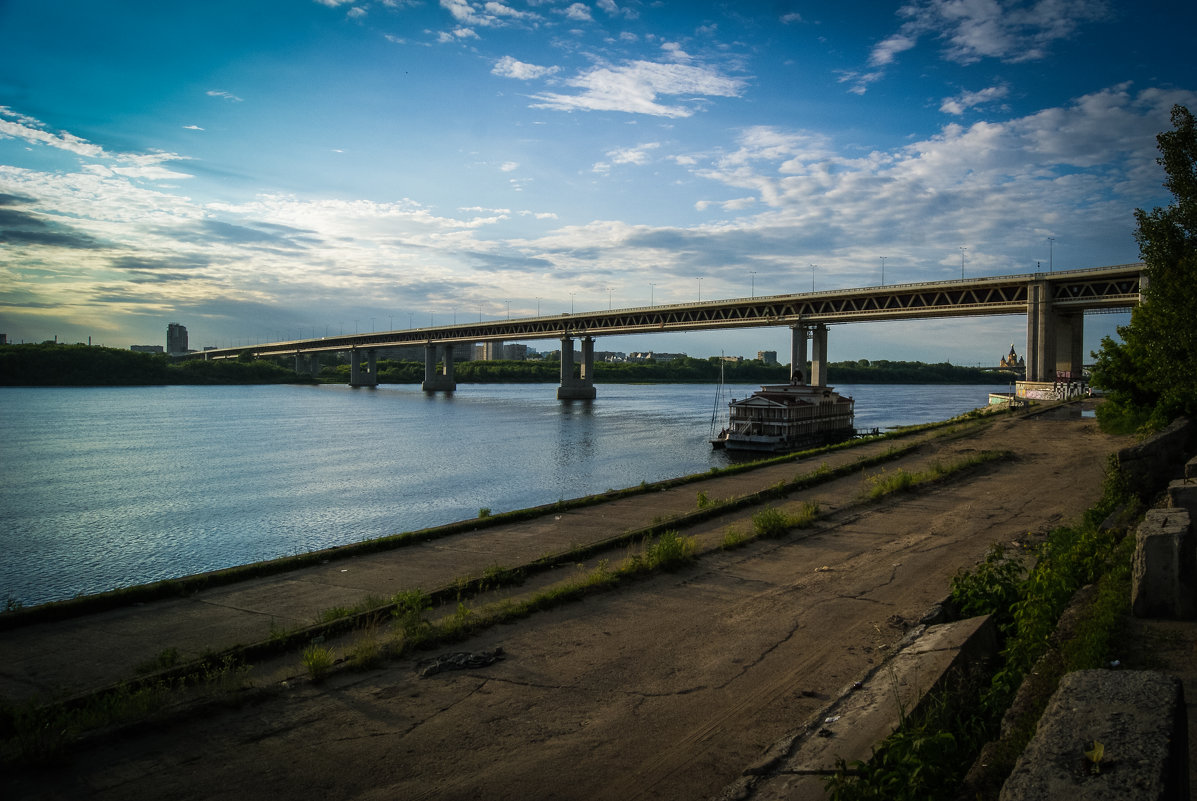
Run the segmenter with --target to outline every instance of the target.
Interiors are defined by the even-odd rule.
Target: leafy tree
[[[1141,290],[1141,304],[1133,310],[1129,325],[1117,328],[1122,343],[1104,337],[1093,371],[1092,383],[1106,391],[1109,401],[1098,410],[1103,424],[1116,430],[1157,429],[1179,415],[1197,414],[1197,127],[1193,116],[1185,106],[1175,105],[1171,114],[1172,129],[1156,136],[1161,156],[1157,161],[1167,173],[1164,185],[1174,196],[1175,204],[1147,212],[1137,208],[1135,215],[1138,226],[1135,234],[1146,269],[1147,285]]]

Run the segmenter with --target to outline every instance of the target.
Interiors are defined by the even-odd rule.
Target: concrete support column
[[[296,353],[295,357],[294,370],[297,375],[301,375],[307,372],[307,357],[301,353]]]
[[[581,340],[582,360],[580,374],[580,378],[583,382],[593,386],[594,372],[594,341],[592,337],[586,336]]]
[[[827,356],[828,330],[825,324],[820,323],[812,327],[811,346],[811,374],[809,382],[810,386],[827,386]]]
[[[454,346],[451,344],[445,344],[442,349],[442,362],[443,366],[442,375],[447,382],[453,384],[455,389],[454,356]]]
[[[1056,337],[1055,348],[1055,367],[1056,375],[1046,380],[1052,380],[1061,373],[1067,373],[1067,381],[1080,381],[1083,374],[1084,355],[1083,350],[1083,331],[1084,315],[1080,312],[1069,314],[1054,314],[1052,322]]]
[[[561,338],[560,359],[560,384],[564,386],[574,380],[573,339],[567,336]]]
[[[376,352],[372,349],[366,352],[367,358],[367,366],[363,369],[362,360],[362,354],[361,350],[353,349],[351,355],[350,386],[359,387],[365,386],[372,387],[377,385]]]
[[[1055,380],[1056,340],[1051,309],[1050,286],[1046,281],[1035,281],[1028,286],[1028,302],[1026,360],[1026,381],[1031,382],[1049,382]]]
[[[791,326],[791,352],[790,356],[791,374],[791,382],[806,383],[807,345],[807,327],[799,324]]]
[[[561,381],[557,394],[559,400],[590,400],[596,397],[593,381],[593,338],[585,337],[582,341],[582,355],[581,376],[575,376],[574,365],[573,342],[572,337],[564,336],[561,340]]]
[[[435,345],[428,342],[425,346],[425,378],[421,388],[428,393],[438,391],[453,392],[456,388],[454,373],[453,355],[452,344]],[[441,371],[437,370],[438,354],[442,365]]]

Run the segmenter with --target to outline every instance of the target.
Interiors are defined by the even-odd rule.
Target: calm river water
[[[598,399],[591,404],[557,402],[554,384],[529,385],[462,385],[454,395],[426,395],[415,385],[385,385],[377,389],[319,386],[75,388],[0,388],[0,598],[27,605],[317,549],[477,516],[484,506],[496,513],[706,470],[727,460],[707,444],[715,392],[714,385],[598,385]],[[1007,386],[839,385],[838,391],[855,396],[858,428],[884,427],[943,419],[986,404],[988,391],[1007,391]],[[743,397],[759,387],[744,385],[726,388],[731,397]]]

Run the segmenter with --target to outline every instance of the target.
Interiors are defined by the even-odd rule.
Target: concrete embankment
[[[201,588],[177,597],[141,601],[137,589],[105,599],[99,612],[85,599],[45,615],[30,609],[32,623],[1,632],[8,658],[0,668],[0,696],[15,700],[72,696],[107,688],[136,677],[140,666],[152,665],[164,649],[175,649],[181,663],[259,643],[258,654],[276,652],[280,633],[292,632],[297,643],[353,626],[352,619],[321,627],[316,623],[327,610],[360,607],[364,599],[386,600],[402,591],[418,589],[435,597],[459,595],[463,582],[505,569],[552,568],[634,542],[664,528],[691,529],[704,522],[757,506],[781,494],[780,487],[806,475],[813,486],[839,474],[858,484],[861,470],[899,459],[909,470],[929,460],[916,453],[921,445],[952,433],[939,428],[900,437],[827,452],[806,460],[784,460],[769,466],[653,485],[648,491],[610,500],[594,498],[562,508],[550,507],[517,515],[517,522],[473,526],[461,524],[428,531],[426,538],[408,538],[391,550],[345,547],[325,552],[319,563],[287,569],[272,565],[248,566],[246,580],[195,581]],[[699,492],[719,504],[700,509],[696,501]]]

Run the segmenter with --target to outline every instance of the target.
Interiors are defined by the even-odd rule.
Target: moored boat
[[[746,398],[729,402],[728,426],[711,440],[713,446],[735,451],[784,452],[848,439],[855,435],[853,397],[841,395],[828,386],[808,386],[797,377],[788,384],[766,385]]]

